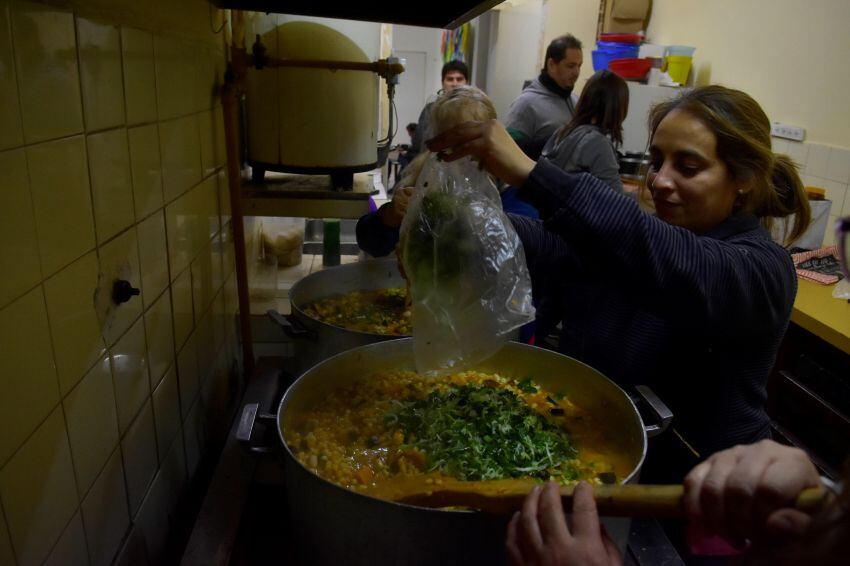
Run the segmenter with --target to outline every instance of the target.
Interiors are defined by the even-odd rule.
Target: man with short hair
[[[510,106],[505,122],[507,130],[526,154],[533,159],[538,159],[546,142],[556,130],[567,123],[573,118],[578,98],[573,92],[583,62],[582,43],[570,33],[556,38],[547,47],[544,65],[538,78],[531,83]]]
[[[444,64],[441,71],[442,87],[440,93],[450,91],[457,87],[468,84],[469,80],[469,71],[467,66],[463,61],[453,60]],[[411,144],[406,154],[409,163],[422,150],[423,140],[427,139],[431,136],[430,127],[430,118],[431,108],[433,104],[433,100],[426,104],[419,116],[418,124],[411,139]]]

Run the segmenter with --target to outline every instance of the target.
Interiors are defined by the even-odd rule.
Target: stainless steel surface
[[[293,416],[324,399],[331,389],[367,379],[378,371],[414,370],[412,339],[401,339],[361,347],[330,358],[303,374],[285,393],[277,412],[280,442],[285,446],[284,466],[289,512],[305,553],[301,558],[308,564],[337,564],[344,557],[347,564],[504,564],[505,520],[474,512],[425,509],[371,498],[345,489],[322,479],[299,463],[285,444],[284,432]],[[600,373],[577,360],[549,351],[517,343],[509,343],[491,359],[478,365],[475,369],[520,378],[531,376],[543,386],[565,392],[575,403],[598,416],[610,433],[605,441],[628,461],[630,470],[622,482],[636,482],[646,453],[647,439],[639,413],[630,399],[619,387]],[[605,519],[606,526],[622,549],[628,536],[628,519]]]
[[[299,373],[332,356],[358,346],[395,339],[399,337],[350,330],[324,323],[309,316],[303,310],[306,305],[316,300],[360,290],[373,290],[404,286],[404,281],[398,270],[395,257],[376,260],[367,260],[322,270],[305,277],[293,286],[290,291],[291,311],[287,321],[290,326],[302,329],[301,335],[289,334],[293,339]]]

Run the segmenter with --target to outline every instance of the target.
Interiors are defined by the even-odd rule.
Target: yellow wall
[[[746,91],[761,103],[771,120],[806,127],[808,141],[850,147],[850,76],[847,58],[850,54],[850,3],[846,0],[814,0],[807,2],[796,0],[654,0],[648,35],[652,43],[696,45],[695,62],[699,82],[719,83]]]
[[[217,94],[225,64],[222,35],[210,31],[210,6],[202,0],[188,0],[172,10],[161,0],[151,3],[99,0],[42,4],[13,0],[0,0],[0,321],[0,559],[1,564],[109,564],[132,534],[145,545],[151,564],[167,563],[163,551],[179,502],[224,416],[239,349],[235,327],[236,293],[228,195],[224,165],[222,111]],[[142,293],[116,308],[110,308],[110,286],[117,277],[128,281]]]
[[[566,33],[570,33],[577,37],[583,44],[583,50],[584,60],[576,90],[579,92],[584,83],[593,73],[593,68],[591,58],[591,51],[595,49],[597,25],[600,0],[547,0],[544,4],[544,34],[540,56],[541,64],[545,53],[546,47],[555,38]]]

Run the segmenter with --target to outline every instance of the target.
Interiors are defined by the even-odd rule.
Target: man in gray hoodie
[[[546,142],[555,131],[573,118],[578,97],[572,92],[583,62],[582,45],[578,39],[568,33],[555,39],[547,47],[544,65],[538,78],[531,83],[510,106],[505,122],[508,131],[523,151],[537,161]]]

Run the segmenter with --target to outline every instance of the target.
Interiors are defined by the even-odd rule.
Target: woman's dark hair
[[[745,189],[738,203],[739,208],[752,213],[761,218],[764,226],[770,230],[773,218],[794,215],[793,227],[786,237],[786,243],[793,241],[805,232],[811,221],[811,213],[806,193],[795,164],[787,155],[773,154],[770,135],[771,125],[764,111],[754,99],[744,92],[716,85],[712,85],[688,91],[677,97],[659,104],[651,109],[649,119],[650,141],[664,118],[674,110],[686,112],[702,122],[712,131],[716,138],[718,156],[726,165],[733,179],[740,182]]]
[[[452,71],[456,71],[461,73],[464,77],[467,82],[469,82],[469,70],[467,65],[463,61],[457,60],[451,60],[443,65],[441,72],[441,80],[444,80],[447,74]]]
[[[628,87],[623,79],[609,70],[602,70],[594,74],[587,82],[583,89],[575,110],[574,118],[558,132],[558,140],[562,139],[579,126],[590,124],[596,125],[604,134],[609,136],[616,146],[622,145],[622,124],[626,117],[628,111],[629,95]]]

